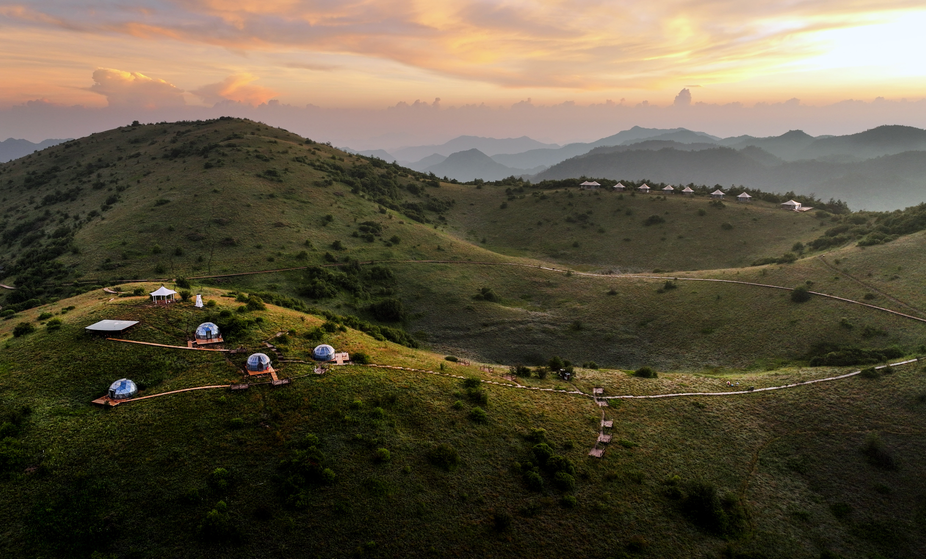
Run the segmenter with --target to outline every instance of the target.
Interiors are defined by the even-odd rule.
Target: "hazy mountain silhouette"
[[[416,162],[406,164],[405,166],[418,171],[423,172],[430,167],[440,164],[448,158],[446,156],[434,153]]]
[[[689,183],[730,186],[735,184],[780,193],[790,191],[846,201],[853,209],[892,210],[918,204],[926,200],[926,152],[912,151],[855,162],[838,162],[814,160],[783,161],[753,145],[740,150],[724,147],[700,150],[683,150],[668,148],[658,150],[620,149],[591,153],[562,162],[534,176],[533,180],[572,178],[581,176],[685,184]]]
[[[508,167],[526,169],[547,166],[551,166],[570,158],[587,153],[594,148],[606,146],[617,146],[627,143],[662,137],[666,140],[677,140],[672,134],[679,134],[678,138],[688,138],[688,134],[699,135],[701,141],[712,141],[717,138],[701,132],[691,132],[684,128],[668,129],[657,129],[635,126],[630,129],[622,131],[616,134],[588,143],[572,143],[557,149],[538,149],[517,153],[502,154],[491,156],[494,160]]]
[[[473,149],[477,149],[485,154],[491,155],[503,153],[519,153],[534,149],[557,148],[558,144],[548,144],[537,141],[525,136],[514,138],[501,139],[472,136],[460,136],[440,145],[431,145],[404,147],[390,151],[399,162],[415,162],[433,154],[438,154],[447,156],[453,153]]]
[[[26,140],[10,138],[0,142],[0,162],[6,162],[23,157],[32,153],[69,140],[64,139],[47,139],[38,143],[34,143]]]
[[[453,153],[440,163],[426,168],[425,172],[431,172],[440,177],[446,176],[462,181],[468,181],[478,178],[486,180],[498,180],[513,175],[522,175],[526,170],[510,168],[495,161],[477,149],[471,149],[464,151]]]

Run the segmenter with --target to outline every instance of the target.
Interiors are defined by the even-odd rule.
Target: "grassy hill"
[[[926,543],[926,488],[918,465],[926,458],[926,387],[919,362],[818,384],[737,395],[612,400],[600,409],[589,395],[598,386],[610,396],[729,392],[727,382],[761,388],[822,379],[925,352],[926,296],[922,289],[923,207],[890,214],[785,213],[769,202],[711,204],[703,197],[580,193],[561,184],[453,184],[373,159],[354,156],[256,122],[226,120],[126,127],[70,142],[0,167],[0,281],[11,286],[0,303],[0,551],[5,556],[188,557],[309,555],[326,557],[549,556],[551,548],[582,557],[917,557]],[[133,378],[144,395],[241,382],[243,361],[251,351],[269,352],[288,386],[188,391],[98,410],[89,404],[119,377]],[[83,327],[102,318],[140,320],[126,338],[181,346],[200,321],[215,320],[242,354],[227,355],[114,342],[84,335]],[[316,376],[308,356],[318,342],[368,358],[374,366],[348,365]],[[197,311],[189,303],[153,308],[142,295],[161,284],[202,294],[216,305]],[[600,432],[601,411],[614,422],[614,440],[601,459],[587,457]],[[555,355],[571,362],[576,375],[568,381],[540,367]],[[800,287],[849,300],[817,296],[796,303],[789,288]],[[631,375],[643,365],[658,369],[658,379]],[[512,365],[521,365],[520,377],[506,378]]]
[[[276,307],[240,313],[234,298],[222,291],[203,289],[217,307],[197,312],[189,303],[154,309],[141,297],[116,298],[96,292],[22,313],[41,324],[37,332],[11,338],[12,322],[1,322],[0,390],[4,433],[0,493],[4,556],[90,556],[92,552],[119,557],[275,556],[292,551],[321,556],[537,556],[556,548],[589,557],[670,556],[819,557],[823,552],[843,557],[914,557],[924,544],[925,487],[917,465],[924,459],[924,386],[920,365],[897,367],[892,373],[743,396],[612,401],[605,415],[615,420],[615,440],[601,460],[585,456],[597,437],[601,411],[589,397],[484,384],[473,390],[453,375],[511,384],[501,376],[366,336],[351,328],[326,332],[322,318]],[[231,317],[243,322],[228,343],[258,350],[270,339],[288,358],[303,359],[316,343],[325,342],[353,353],[364,352],[376,363],[431,370],[441,374],[357,366],[338,367],[320,377],[308,365],[274,361],[280,376],[295,379],[288,387],[252,386],[248,391],[207,390],[170,395],[103,410],[88,405],[117,377],[135,378],[145,395],[198,386],[238,382],[244,357],[123,344],[83,335],[82,326],[103,317],[142,320],[127,338],[181,346],[196,323],[212,316],[221,324]],[[831,376],[843,370],[787,368],[725,377],[661,373],[658,379],[638,379],[616,370],[579,370],[573,383],[520,377],[523,385],[585,391],[604,385],[608,395],[728,390],[726,379],[761,387]],[[562,459],[542,467],[543,443]],[[64,323],[55,330],[38,314],[47,312]],[[574,474],[555,477],[554,467]]]

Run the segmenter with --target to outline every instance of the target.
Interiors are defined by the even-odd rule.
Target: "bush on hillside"
[[[655,370],[647,366],[645,366],[638,369],[634,372],[634,376],[642,378],[657,378],[658,374]]]
[[[445,443],[441,443],[432,447],[427,453],[427,459],[431,464],[447,471],[451,471],[458,467],[460,463],[460,458],[458,452],[451,446]]]
[[[14,327],[13,333],[14,337],[21,337],[29,334],[35,331],[35,326],[30,323],[26,322],[21,322]]]
[[[385,322],[395,322],[402,321],[405,317],[405,313],[404,306],[401,300],[394,298],[389,298],[370,305],[369,309],[377,320]]]
[[[792,290],[790,298],[793,302],[798,303],[802,303],[811,300],[811,294],[809,290],[806,286],[798,286]]]

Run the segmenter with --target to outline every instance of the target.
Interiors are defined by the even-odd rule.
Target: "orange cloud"
[[[185,105],[183,97],[183,90],[164,80],[152,78],[138,72],[129,72],[113,69],[100,68],[93,72],[94,83],[88,90],[106,97],[110,107],[138,107],[148,109],[170,107],[179,107]]]
[[[266,102],[276,96],[276,92],[261,86],[251,84],[259,78],[249,74],[239,74],[230,76],[220,82],[204,86],[191,92],[203,99],[206,103],[213,104],[228,100],[251,105],[258,105]]]

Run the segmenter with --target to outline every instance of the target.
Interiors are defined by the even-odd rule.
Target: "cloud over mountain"
[[[147,108],[180,107],[185,105],[183,90],[164,80],[150,77],[137,72],[128,72],[115,69],[101,68],[93,72],[94,84],[87,89],[93,92],[105,96],[110,107],[132,107]]]

